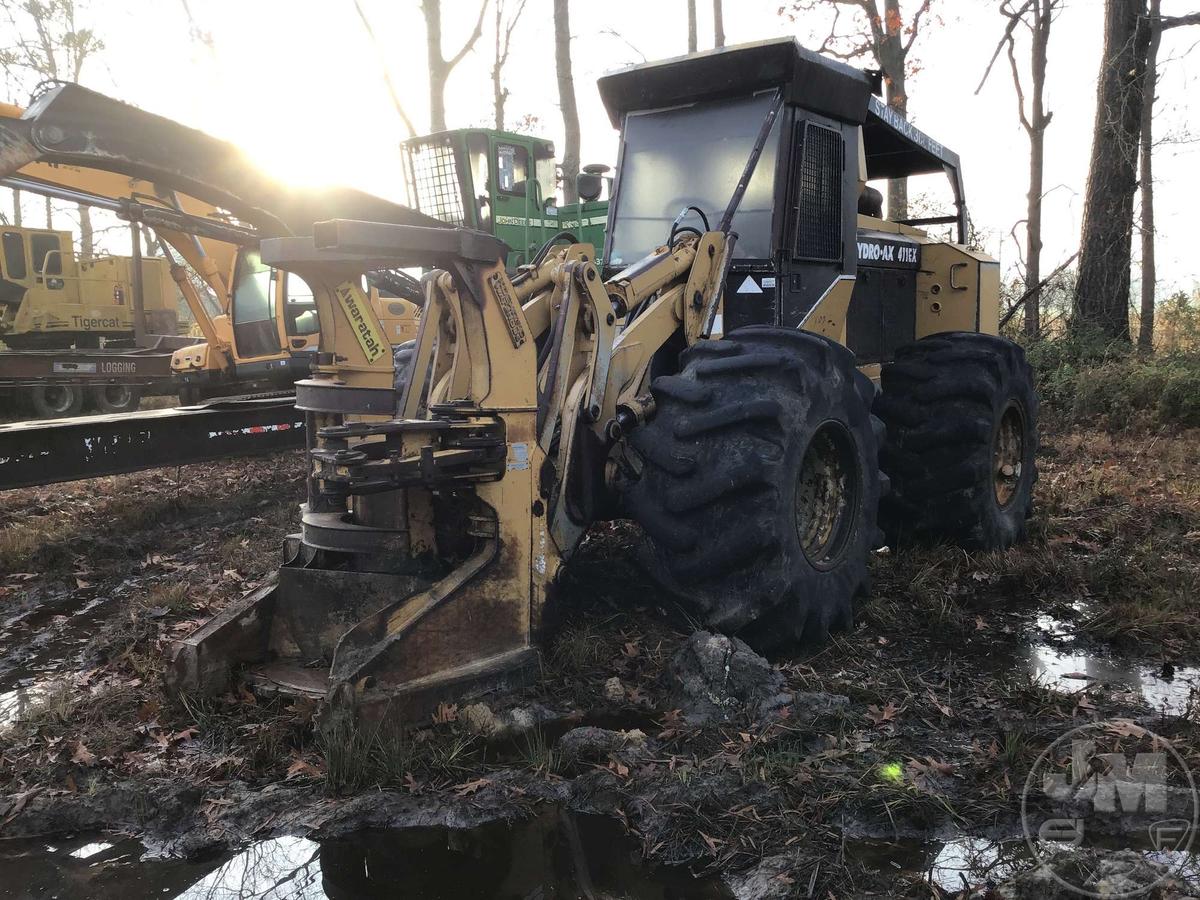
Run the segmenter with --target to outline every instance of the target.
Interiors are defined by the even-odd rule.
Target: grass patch
[[[1162,427],[1190,428],[1200,426],[1200,352],[1189,350],[1141,357],[1127,345],[1077,337],[1036,340],[1026,347],[1027,357],[1034,371],[1039,395],[1044,405],[1043,422],[1052,417],[1058,424],[1101,425],[1113,430]]]

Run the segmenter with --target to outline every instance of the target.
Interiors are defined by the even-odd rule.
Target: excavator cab
[[[172,373],[185,402],[257,390],[289,390],[296,380],[306,377],[316,356],[320,334],[320,322],[313,291],[302,276],[264,264],[257,247],[249,246],[238,249],[229,281],[231,288],[221,307],[225,310],[210,320],[220,339],[216,345],[204,341],[173,352],[171,364]],[[415,282],[401,272],[373,274],[367,295],[390,344],[400,344],[416,337],[421,297]],[[223,369],[214,356],[224,352],[227,364]]]
[[[558,178],[552,142],[527,135],[486,129],[458,129],[410,139],[403,144],[408,196],[416,209],[452,225],[471,228],[495,235],[509,246],[507,264],[511,271],[529,262],[544,243],[560,231],[569,231],[579,240],[601,247],[608,205],[599,192],[577,203],[560,205],[556,200]]]

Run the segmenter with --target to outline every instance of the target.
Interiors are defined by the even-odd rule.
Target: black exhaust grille
[[[793,257],[799,260],[838,261],[842,255],[842,175],[844,160],[843,138],[838,131],[809,122],[800,124],[802,147],[795,206],[796,231]]]

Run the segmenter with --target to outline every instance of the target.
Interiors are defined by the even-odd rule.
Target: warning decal
[[[348,280],[335,287],[335,294],[349,322],[368,363],[373,363],[388,353],[388,345],[377,329],[368,312],[368,301],[366,296],[358,285]]]
[[[758,293],[763,293],[762,289],[754,279],[752,275],[747,275],[745,279],[735,292],[739,294]]]

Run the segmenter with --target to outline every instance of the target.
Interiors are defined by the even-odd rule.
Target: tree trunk
[[[430,105],[430,127],[433,132],[443,131],[447,129],[445,113],[445,87],[449,72],[446,62],[442,54],[441,17],[440,0],[422,0],[422,10],[425,20],[426,28]]]
[[[1141,285],[1138,351],[1146,355],[1153,351],[1155,312],[1156,276],[1154,198],[1152,166],[1153,134],[1152,124],[1157,75],[1156,59],[1161,38],[1160,11],[1160,0],[1150,0],[1151,33],[1147,57],[1144,94],[1140,133],[1141,241]]]
[[[721,48],[725,46],[725,35],[723,23],[723,11],[722,0],[713,0],[714,43],[715,48]]]
[[[51,197],[47,196],[45,199],[45,206],[46,228],[49,229],[53,229],[53,210]]]
[[[1029,122],[1030,158],[1030,174],[1027,198],[1026,269],[1025,288],[1029,295],[1025,301],[1024,330],[1027,335],[1036,335],[1040,329],[1040,261],[1042,249],[1042,198],[1043,192],[1045,131],[1049,123],[1044,107],[1044,90],[1047,65],[1048,43],[1053,12],[1052,4],[1043,3],[1035,13],[1032,34],[1031,63],[1032,85],[1031,114]]]
[[[571,36],[570,31],[568,0],[554,0],[555,57],[560,104],[564,123],[565,143],[561,166],[564,194],[567,204],[579,201],[575,182],[580,164],[580,126],[573,80],[570,51]]]
[[[696,0],[687,0],[688,49],[688,53],[692,53],[696,52],[698,47],[697,28],[697,21]]]
[[[22,215],[21,192],[16,189],[12,189],[13,201],[13,210],[14,214],[13,223],[15,227],[22,227]]]
[[[1097,109],[1083,218],[1079,271],[1074,298],[1071,328],[1078,332],[1095,332],[1110,339],[1128,342],[1130,338],[1129,312],[1133,198],[1137,183],[1137,159],[1144,95],[1144,77],[1151,30],[1145,0],[1105,0],[1105,41],[1098,81]]]
[[[905,70],[906,54],[903,42],[904,36],[900,17],[899,0],[885,0],[884,29],[878,47],[878,60],[886,78],[886,100],[889,106],[903,117],[907,118],[906,74]],[[902,178],[888,180],[887,218],[894,221],[906,218],[908,214],[907,180]]]
[[[93,227],[90,215],[90,207],[84,204],[79,204],[78,209],[80,220],[80,255],[82,259],[89,260],[94,257],[94,246]]]
[[[908,217],[907,178],[892,178],[888,184],[887,218],[893,222]],[[888,105],[907,119],[907,97],[905,93],[905,78],[902,62],[897,76],[889,76],[885,93]]]

